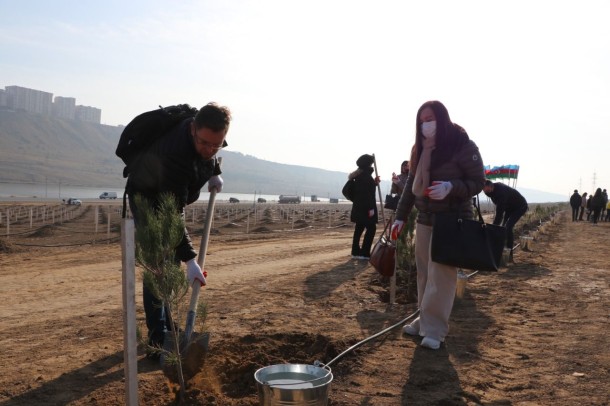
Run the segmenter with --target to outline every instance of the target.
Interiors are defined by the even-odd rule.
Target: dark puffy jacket
[[[373,168],[366,168],[364,169],[359,169],[349,175],[349,180],[345,185],[342,192],[347,198],[353,202],[350,219],[353,223],[377,223],[378,219],[378,213],[375,196],[376,183],[372,177]]]
[[[430,175],[430,182],[437,181],[448,181],[452,182],[452,188],[448,196],[442,200],[433,200],[426,197],[415,196],[412,192],[412,188],[415,171],[411,170],[396,212],[396,219],[405,221],[414,205],[418,210],[417,223],[432,226],[434,219],[434,213],[443,212],[458,212],[465,218],[473,218],[472,197],[480,193],[483,188],[485,180],[483,162],[476,144],[469,139],[465,131],[455,133],[461,138],[458,147],[448,160],[441,162],[435,162],[435,151],[432,152]],[[419,161],[413,155],[410,162]]]
[[[197,154],[190,129],[192,119],[188,119],[159,139],[147,150],[139,155],[134,161],[131,172],[128,178],[126,189],[128,195],[132,197],[139,194],[155,204],[161,193],[170,193],[177,199],[178,207],[183,211],[186,205],[194,202],[199,198],[201,189],[208,180],[214,175],[220,174],[220,168],[215,158],[205,160]],[[184,238],[176,250],[176,257],[183,261],[187,261],[197,256],[189,237],[186,228]],[[130,198],[130,204],[133,209],[134,201]],[[134,216],[137,216],[137,208],[134,208]]]
[[[600,192],[598,195],[597,191],[593,197],[592,196],[591,203],[591,208],[592,210],[601,209],[605,206],[604,202],[604,198],[602,194]]]

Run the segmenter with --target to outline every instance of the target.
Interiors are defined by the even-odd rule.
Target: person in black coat
[[[510,259],[512,262],[513,254],[513,247],[514,241],[513,228],[520,218],[525,214],[528,209],[528,205],[526,199],[515,189],[503,183],[499,182],[494,183],[486,179],[483,190],[486,195],[491,198],[492,202],[496,205],[496,214],[493,223],[495,225],[502,225],[506,227],[506,232],[507,238],[506,243],[506,247],[510,249]]]
[[[183,216],[185,206],[198,200],[201,188],[207,183],[209,192],[214,189],[219,193],[222,189],[223,181],[216,153],[227,144],[225,140],[231,118],[228,108],[209,103],[200,109],[194,118],[187,118],[160,138],[135,158],[127,181],[126,192],[129,197],[129,204],[137,228],[139,211],[134,198],[137,194],[145,199],[155,208],[159,206],[159,201],[162,194],[172,194]],[[163,347],[164,333],[171,325],[166,316],[167,312],[160,300],[154,296],[150,289],[144,283],[143,292],[143,301],[148,331],[148,345]],[[206,284],[205,274],[196,261],[197,254],[185,227],[181,243],[176,247],[175,258],[186,263],[187,279],[191,285],[197,280],[202,286]],[[151,357],[158,358],[158,353],[148,353]]]
[[[342,191],[343,195],[349,200],[353,202],[350,219],[355,225],[351,253],[353,259],[369,259],[372,245],[376,230],[376,225],[378,221],[378,213],[375,195],[375,189],[379,182],[379,177],[372,178],[374,158],[372,155],[365,154],[358,158],[356,162],[358,169],[349,174],[347,182]],[[364,238],[360,246],[360,240],[364,231]]]
[[[594,195],[591,199],[592,220],[594,224],[597,224],[600,217],[601,211],[605,204],[604,199],[601,188],[597,188]]]
[[[572,209],[572,221],[578,221],[578,213],[582,202],[582,198],[580,194],[579,195],[578,190],[574,190],[574,193],[571,195],[570,200],[570,205]]]

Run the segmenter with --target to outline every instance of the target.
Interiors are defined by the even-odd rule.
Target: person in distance
[[[376,230],[376,225],[378,221],[378,211],[375,196],[375,189],[380,181],[379,177],[372,178],[374,158],[372,155],[364,154],[357,159],[356,163],[358,168],[348,175],[348,179],[342,191],[343,195],[349,200],[353,202],[350,219],[355,225],[352,244],[351,254],[353,259],[369,259],[372,245]],[[362,245],[360,242],[363,232]]]
[[[510,249],[510,259],[511,263],[513,259],[513,254],[514,234],[513,229],[518,220],[528,211],[528,205],[526,199],[515,189],[507,185],[500,182],[493,182],[486,179],[483,191],[489,197],[496,206],[496,212],[493,224],[506,226],[506,248]]]
[[[574,192],[571,196],[569,202],[572,209],[572,221],[578,221],[578,213],[581,205],[582,199],[581,195],[578,192],[578,190],[574,190]]]

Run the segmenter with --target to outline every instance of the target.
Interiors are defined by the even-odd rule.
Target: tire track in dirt
[[[322,263],[343,257],[347,259],[351,245],[350,236],[345,233],[328,232],[322,234],[320,239],[302,238],[294,237],[283,239],[279,237],[272,240],[266,240],[227,242],[220,242],[216,245],[209,248],[210,253],[206,258],[205,266],[209,276],[209,289],[220,288],[229,284],[267,277],[273,277],[300,272],[304,268],[315,266],[316,262]],[[273,252],[272,258],[261,253]]]

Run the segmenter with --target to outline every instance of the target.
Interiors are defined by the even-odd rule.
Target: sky
[[[355,160],[364,153],[375,154],[379,174],[386,181],[409,156],[414,140],[416,112],[426,100],[440,100],[447,108],[453,121],[464,127],[479,148],[485,165],[520,165],[517,186],[568,196],[575,189],[588,192],[610,187],[610,1],[518,0],[507,2],[484,0],[373,1],[349,0],[227,0],[141,1],[23,0],[19,2],[0,0],[0,88],[14,85],[45,91],[57,96],[76,97],[76,103],[102,109],[102,124],[125,125],[138,114],[164,105],[187,103],[199,107],[211,101],[230,107],[233,119],[227,139],[229,150],[275,162],[346,172],[356,169]]]

